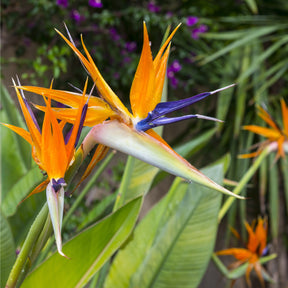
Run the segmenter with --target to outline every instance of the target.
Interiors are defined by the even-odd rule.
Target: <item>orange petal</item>
[[[133,81],[130,93],[130,99],[132,112],[134,117],[138,117],[141,119],[145,118],[149,114],[147,113],[151,111],[155,108],[156,102],[153,95],[154,91],[155,72],[153,63],[148,34],[145,22],[143,23],[144,35],[143,46],[141,56],[139,62]]]
[[[285,102],[284,99],[281,99],[281,103],[282,113],[283,122],[284,132],[287,138],[288,138],[288,107]]]
[[[106,146],[99,144],[97,147],[95,152],[84,173],[81,178],[81,179],[77,185],[74,190],[87,178],[94,168],[98,162],[102,160],[106,155],[110,148]]]
[[[262,219],[260,216],[258,219],[258,223],[255,230],[255,234],[258,239],[260,244],[259,249],[259,256],[261,256],[264,249],[265,249],[267,242],[267,228],[268,230],[267,223],[267,219]]]
[[[116,109],[122,114],[124,118],[126,117],[130,117],[131,115],[130,113],[117,96],[112,90],[103,78],[94,62],[85,45],[82,36],[81,39],[82,45],[85,51],[88,61],[79,50],[60,32],[56,29],[55,29],[57,33],[61,36],[74,52],[78,57],[90,74],[100,94],[110,105]]]
[[[8,124],[2,123],[0,123],[1,124],[4,126],[5,126],[19,135],[24,139],[31,145],[33,145],[33,143],[29,132],[23,129],[23,128]]]
[[[157,65],[154,65],[155,73],[156,71],[155,80],[155,91],[153,96],[154,104],[155,105],[152,109],[151,112],[161,100],[163,89],[165,78],[167,67],[167,63],[170,51],[170,47],[171,45],[169,44],[164,54],[161,59],[161,60],[157,66],[157,69],[155,66]]]
[[[107,109],[103,107],[99,106],[90,106],[90,104],[89,103],[87,113],[84,122],[84,126],[92,127],[96,125],[101,123],[109,118],[117,116],[117,114],[109,108]],[[74,108],[52,108],[53,111],[56,116],[57,120],[58,119],[64,120],[70,123],[72,123],[75,121],[77,113],[78,113],[78,109]],[[34,105],[36,108],[40,110],[45,112],[46,108],[46,107],[38,105]]]
[[[86,81],[84,86],[83,95],[81,101],[79,104],[79,106],[74,123],[73,124],[73,129],[68,142],[66,145],[66,153],[68,160],[69,164],[74,154],[75,148],[75,143],[78,132],[81,119],[82,112],[85,102],[85,96],[88,83],[88,77]]]
[[[56,118],[51,108],[51,100],[49,99],[48,101],[44,98],[47,106],[43,124],[42,133],[42,142],[41,161],[50,179],[54,178],[56,179],[64,177],[65,172],[67,167],[69,163],[67,158],[65,145],[63,136],[62,131]]]
[[[34,189],[33,190],[30,194],[23,199],[18,205],[19,205],[28,198],[33,195],[41,192],[45,189],[49,182],[49,179],[47,178]]]
[[[48,96],[52,99],[66,105],[74,108],[78,108],[81,101],[82,101],[83,93],[82,94],[61,90],[57,90],[49,88],[38,87],[34,86],[20,86],[19,88],[23,90],[38,94],[44,96]],[[89,100],[89,106],[97,106],[109,109],[109,107],[107,103],[99,97],[91,96]],[[85,102],[87,101],[89,96],[85,94]]]
[[[245,154],[238,155],[238,158],[241,159],[252,158],[256,157],[260,154],[261,150],[257,150],[256,152]]]
[[[26,122],[28,129],[30,133],[31,138],[33,142],[37,153],[39,158],[41,147],[41,135],[38,129],[33,121],[29,112],[19,91],[17,87],[15,87],[15,88],[20,105]]]
[[[278,131],[268,128],[254,125],[246,125],[248,126],[243,126],[243,129],[247,130],[252,132],[266,137],[272,140],[274,140],[278,139],[281,135]]]
[[[243,261],[247,261],[251,258],[252,254],[249,250],[242,248],[229,248],[231,249],[227,249],[216,252],[217,255],[231,255],[235,257],[236,259],[245,262]]]
[[[250,274],[252,270],[254,265],[253,264],[249,264],[246,270],[245,276],[246,280],[247,283],[250,288],[251,286]]]
[[[258,115],[268,124],[275,130],[279,131],[279,130],[278,126],[274,123],[274,121],[266,110],[261,107],[259,107],[259,110]]]
[[[256,253],[259,246],[259,240],[253,230],[251,226],[245,220],[245,226],[248,233],[248,240],[247,247],[252,253]]]
[[[157,70],[158,68],[159,63],[164,51],[176,32],[181,25],[181,22],[172,32],[161,47],[154,60],[154,66]]]

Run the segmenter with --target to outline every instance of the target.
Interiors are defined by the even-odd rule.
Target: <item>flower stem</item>
[[[35,220],[31,227],[23,245],[14,265],[10,273],[8,280],[6,284],[6,288],[13,288],[15,287],[22,270],[23,269],[29,255],[34,244],[37,240],[42,230],[48,215],[48,207],[47,203],[45,203]]]
[[[238,195],[242,191],[244,187],[256,172],[262,162],[265,158],[271,151],[272,150],[268,148],[270,147],[266,147],[257,158],[253,164],[244,175],[236,187],[232,192]],[[233,197],[229,197],[225,202],[222,207],[218,215],[218,222],[221,222],[222,219],[225,215],[235,200],[237,198]]]

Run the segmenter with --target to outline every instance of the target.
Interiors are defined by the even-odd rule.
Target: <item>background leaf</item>
[[[108,276],[104,288],[117,287],[190,287],[188,288],[197,287],[206,269],[213,250],[217,228],[217,215],[219,210],[221,199],[221,195],[212,190],[197,184],[189,184],[177,177],[168,194],[149,212],[136,229],[132,240],[126,245],[124,249],[119,251],[112,265]],[[220,164],[203,170],[204,173],[215,181],[221,182],[223,178],[223,165]]]
[[[72,259],[67,259],[61,256],[57,253],[53,254],[51,257],[38,267],[26,278],[21,287],[33,287],[37,282],[40,287],[83,287],[89,280],[105,263],[122,244],[130,234],[138,217],[142,201],[142,197],[138,197],[127,204],[106,218],[84,231],[68,242],[63,247],[63,252]]]
[[[10,227],[10,226],[7,220],[1,211],[0,212],[0,236],[1,234],[0,241],[0,257],[1,279],[1,287],[4,287],[9,275],[11,269],[16,258],[16,252],[15,245],[12,233]]]

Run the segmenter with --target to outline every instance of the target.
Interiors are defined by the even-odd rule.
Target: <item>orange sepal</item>
[[[49,182],[49,179],[48,178],[46,179],[42,182],[34,189],[33,190],[32,192],[21,201],[20,202],[18,205],[19,205],[31,196],[33,195],[41,192],[45,189]]]
[[[64,177],[67,167],[69,163],[67,157],[65,145],[63,136],[62,131],[56,118],[51,108],[51,99],[46,100],[44,96],[44,99],[47,105],[42,130],[42,139],[41,162],[46,172],[47,172],[49,179],[55,178],[56,179]]]
[[[130,95],[131,108],[133,113],[133,117],[138,117],[141,119],[145,118],[148,114],[148,112],[152,111],[155,107],[156,100],[158,100],[154,98],[154,88],[155,74],[152,56],[150,47],[148,34],[145,22],[143,22],[143,34],[144,32],[143,41],[143,46],[139,62],[133,81],[131,88]]]
[[[288,140],[288,107],[285,102],[284,99],[281,99],[281,103],[282,115],[283,121],[284,133]]]
[[[251,251],[248,250],[243,248],[229,248],[231,249],[227,249],[216,252],[217,255],[230,255],[234,256],[237,260],[244,261],[244,262],[249,260],[250,259],[252,255]]]
[[[281,135],[279,131],[276,131],[272,129],[255,125],[245,125],[247,126],[243,126],[243,129],[256,133],[256,134],[264,136],[270,139],[274,139],[274,140],[278,139]]]
[[[76,186],[73,191],[74,192],[79,186],[90,174],[98,162],[102,160],[106,155],[110,148],[101,144],[98,144],[93,156],[86,169],[79,182]]]
[[[2,123],[0,123],[1,124],[4,126],[5,126],[16,133],[24,139],[31,145],[33,145],[33,144],[30,133],[22,128],[20,127],[18,127],[13,125]]]
[[[258,113],[259,117],[260,117],[269,125],[274,129],[278,131],[279,131],[279,129],[277,125],[276,125],[274,121],[271,117],[268,112],[261,107],[259,107],[259,111]]]

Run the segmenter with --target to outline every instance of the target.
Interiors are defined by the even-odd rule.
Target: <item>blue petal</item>
[[[169,118],[164,116],[175,111],[182,109],[195,103],[205,98],[210,95],[214,94],[225,89],[226,89],[231,87],[235,85],[234,84],[221,88],[211,92],[206,92],[193,96],[189,98],[176,101],[164,102],[157,104],[154,110],[148,113],[148,116],[144,119],[140,120],[135,127],[138,131],[145,131],[149,129],[164,125],[173,123],[188,119],[194,118],[198,118],[215,121],[221,121],[215,118],[210,117],[196,114],[194,115],[185,115],[185,116]]]

